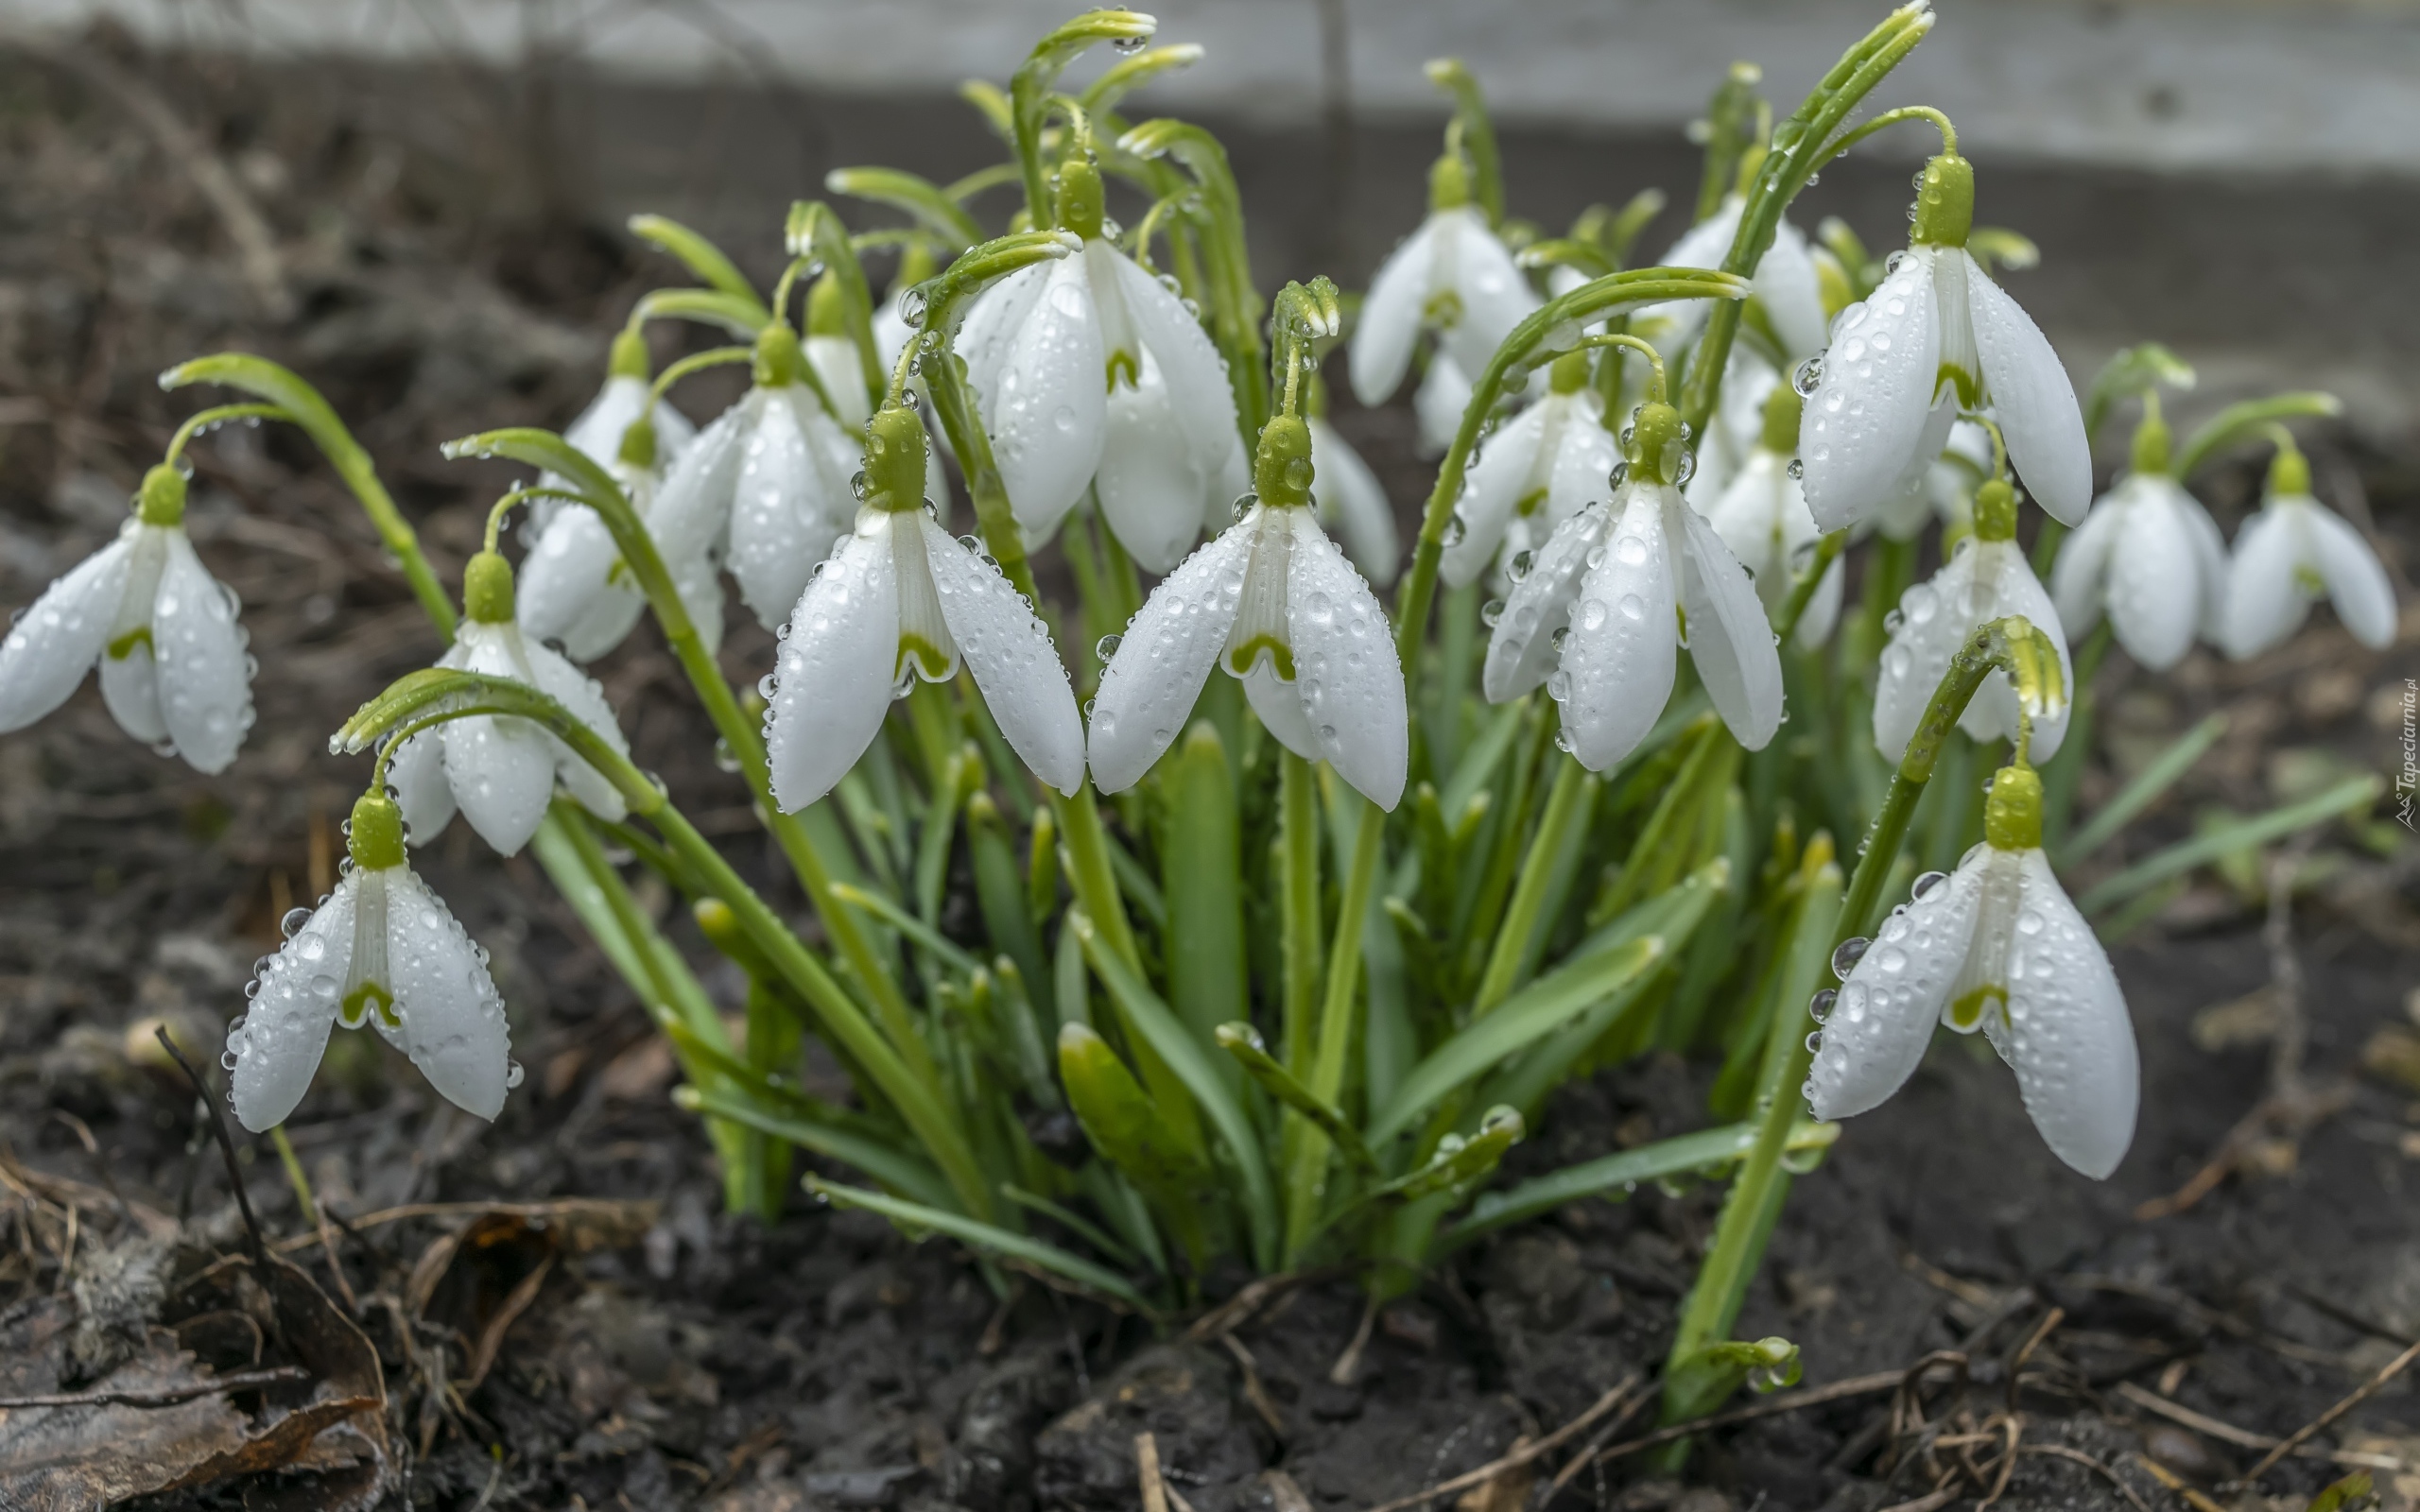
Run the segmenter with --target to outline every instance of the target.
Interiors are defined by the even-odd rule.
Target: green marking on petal
[[[1959,997],[1950,1004],[1946,1017],[1951,1027],[1959,1032],[1971,1033],[1981,1025],[1987,1012],[1998,1011],[2004,1022],[2008,990],[2002,985],[1984,984]]]
[[[1523,518],[1530,517],[1548,498],[1549,489],[1541,487],[1532,490],[1521,496],[1515,503],[1514,509],[1516,516]]]
[[[1139,364],[1134,354],[1123,349],[1111,352],[1106,364],[1106,388],[1113,392],[1122,380],[1130,387],[1139,387]]]
[[[2306,563],[2297,563],[2293,570],[2293,579],[2297,588],[2304,595],[2315,599],[2326,596],[2328,590],[2325,580],[2315,568]]]
[[[1451,330],[1460,324],[1465,311],[1458,292],[1447,288],[1432,294],[1423,306],[1423,321],[1436,330]]]
[[[912,668],[927,681],[942,681],[950,674],[950,660],[937,646],[923,637],[912,632],[903,632],[899,638],[897,658],[894,663],[894,681]]]
[[[1951,364],[1944,363],[1938,368],[1934,391],[1936,397],[1945,387],[1955,388],[1961,409],[1970,411],[1980,406],[1980,379]]]
[[[400,1028],[401,1021],[393,1006],[395,1001],[392,992],[374,980],[365,979],[346,993],[340,1004],[340,1019],[347,1029],[358,1028],[368,1022],[369,1013],[373,1010],[389,1028]]]
[[[153,649],[156,656],[156,648],[150,627],[147,624],[136,627],[113,639],[107,644],[106,654],[111,661],[126,661],[138,645]]]
[[[1274,636],[1263,633],[1228,652],[1227,666],[1231,674],[1239,678],[1248,676],[1264,654],[1269,658],[1280,680],[1295,681],[1296,670],[1289,647]]]

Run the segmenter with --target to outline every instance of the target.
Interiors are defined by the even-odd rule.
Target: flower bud
[[[2014,490],[2006,479],[1995,477],[1978,489],[1974,502],[1975,537],[1978,541],[2012,541],[2015,536],[2016,513]]]
[[[180,525],[187,495],[187,484],[183,473],[174,466],[164,463],[153,467],[146,473],[137,495],[137,513],[144,524],[165,527]]]
[[[1973,217],[1974,176],[1971,162],[1960,156],[1945,152],[1929,160],[1920,179],[1912,239],[1913,243],[1963,248],[1971,229]]]
[[[2042,782],[2032,766],[2013,765],[1999,769],[1992,781],[1986,805],[1985,821],[1986,840],[1996,849],[2003,850],[2027,850],[2040,849],[2042,827]]]
[[[895,406],[878,411],[867,424],[865,503],[869,507],[895,512],[913,511],[923,505],[927,464],[926,435],[920,416],[913,406]]]
[[[353,807],[348,833],[348,854],[357,868],[366,870],[382,870],[405,864],[404,828],[400,805],[381,792],[368,792]]]
[[[755,340],[752,380],[757,387],[777,388],[804,382],[805,356],[796,335],[781,320],[776,319],[762,330]]]
[[[1628,458],[1632,481],[1673,485],[1681,481],[1687,444],[1681,415],[1673,406],[1658,402],[1651,402],[1641,406],[1635,418]]]
[[[1297,507],[1308,505],[1314,472],[1311,456],[1311,439],[1308,424],[1298,416],[1281,414],[1273,418],[1262,431],[1254,461],[1254,484],[1261,502],[1270,507]]]
[[[1103,185],[1098,169],[1085,156],[1071,156],[1058,170],[1057,218],[1061,227],[1089,241],[1102,236],[1103,220]]]
[[[481,624],[506,624],[515,619],[514,585],[512,570],[505,558],[493,551],[480,551],[470,559],[464,573],[464,605],[466,617]]]
[[[2271,498],[2307,495],[2311,492],[2311,475],[2307,458],[2290,443],[2281,446],[2273,459],[2268,475],[2268,491]]]

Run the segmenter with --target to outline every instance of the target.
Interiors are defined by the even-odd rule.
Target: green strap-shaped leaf
[[[1203,1214],[1215,1200],[1216,1176],[1199,1149],[1176,1135],[1163,1112],[1106,1041],[1085,1024],[1069,1023],[1062,1027],[1057,1044],[1061,1077],[1071,1106],[1095,1149],[1144,1191],[1198,1271],[1207,1258]]]
[[[830,192],[890,205],[905,212],[943,240],[951,254],[984,239],[979,224],[938,186],[918,175],[886,167],[852,167],[836,169],[827,174],[825,185]]]
[[[758,316],[752,330],[761,330],[772,318],[759,293],[727,255],[700,233],[662,215],[634,215],[627,224],[631,232],[674,257],[708,286],[736,301],[752,302]]]
[[[2254,849],[2300,831],[2349,814],[2365,813],[2385,789],[2384,780],[2374,773],[2349,778],[2310,798],[2171,845],[2091,888],[2077,900],[2077,906],[2088,916],[2101,912],[2156,884],[2233,852]]]
[[[1187,730],[1174,760],[1162,767],[1162,783],[1168,799],[1162,868],[1168,923],[1167,941],[1170,1006],[1197,1035],[1207,1038],[1249,1011],[1241,885],[1240,817],[1228,759],[1216,727],[1203,719]]]
[[[1053,1245],[935,1207],[835,1184],[811,1175],[804,1178],[808,1191],[838,1207],[877,1212],[909,1230],[922,1229],[946,1234],[984,1253],[1018,1261],[1060,1276],[1086,1289],[1120,1302],[1148,1317],[1157,1317],[1157,1312],[1124,1278]]]
[[[932,1166],[860,1132],[796,1116],[744,1095],[693,1086],[675,1088],[672,1099],[685,1109],[732,1121],[851,1165],[905,1197],[938,1208],[954,1202],[947,1185]]]
[[[1440,1255],[1492,1231],[1546,1213],[1571,1202],[1594,1195],[1620,1199],[1641,1184],[1685,1176],[1712,1177],[1746,1155],[1756,1140],[1756,1125],[1741,1122],[1663,1140],[1632,1150],[1620,1151],[1524,1181],[1505,1190],[1480,1194],[1467,1216],[1442,1231],[1437,1241]],[[1838,1140],[1839,1125],[1801,1123],[1793,1130],[1788,1149],[1799,1156],[1818,1155]]]
[[[1312,1121],[1340,1148],[1349,1161],[1366,1173],[1376,1173],[1377,1164],[1358,1134],[1332,1104],[1319,1097],[1269,1055],[1259,1031],[1248,1022],[1236,1022],[1220,1025],[1216,1032],[1217,1042],[1274,1097]]]
[[[1380,1147],[1411,1126],[1437,1100],[1471,1082],[1564,1025],[1592,1006],[1641,984],[1668,952],[1663,938],[1651,936],[1611,949],[1593,952],[1568,962],[1513,995],[1488,1016],[1473,1022],[1415,1066],[1391,1102],[1372,1119],[1366,1137],[1373,1147]]]

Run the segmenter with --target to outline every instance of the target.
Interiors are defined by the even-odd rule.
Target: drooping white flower
[[[589,812],[613,822],[628,812],[620,792],[557,737],[529,719],[478,716],[447,720],[413,736],[390,754],[389,770],[412,846],[424,845],[441,833],[459,809],[476,833],[502,855],[517,853],[542,824],[558,780]],[[549,646],[529,643],[514,617],[512,574],[502,557],[485,551],[474,557],[465,573],[465,612],[454,644],[435,665],[518,681],[552,696],[614,749],[627,755],[627,745],[599,685]]]
[[[1098,171],[1079,157],[1062,165],[1059,222],[1081,241],[1080,254],[1022,267],[987,289],[969,311],[957,340],[1020,528],[1030,543],[1047,541],[1089,485],[1097,488],[1104,517],[1137,563],[1154,572],[1172,566],[1195,539],[1206,510],[1233,499],[1241,443],[1223,358],[1182,298],[1103,237]]]
[[[1765,406],[1782,378],[1773,369],[1743,345],[1735,344],[1726,365],[1724,381],[1705,436],[1697,439],[1695,471],[1684,488],[1685,495],[1703,509],[1720,498],[1762,437]]]
[[[1416,428],[1414,452],[1424,459],[1438,457],[1449,450],[1475,393],[1475,384],[1446,351],[1432,352],[1425,375],[1413,397]]]
[[[1535,549],[1556,526],[1606,491],[1608,475],[1621,458],[1615,438],[1604,426],[1600,394],[1591,386],[1588,352],[1580,350],[1560,357],[1550,366],[1547,395],[1496,429],[1479,447],[1466,473],[1463,491],[1455,511],[1461,527],[1459,537],[1450,534],[1439,568],[1446,585],[1459,588],[1478,579],[1491,562]]]
[[[1460,374],[1465,375],[1481,372],[1511,331],[1542,302],[1468,191],[1467,171],[1459,151],[1448,151],[1432,169],[1429,216],[1380,265],[1349,341],[1349,368],[1353,391],[1364,405],[1379,405],[1394,393],[1409,370],[1417,337],[1424,329],[1437,333],[1438,354],[1451,359]]]
[[[1050,786],[1072,795],[1083,778],[1083,731],[1063,664],[1032,607],[990,559],[944,532],[922,508],[927,450],[922,423],[910,408],[886,408],[871,421],[867,453],[868,496],[851,532],[807,583],[784,627],[765,724],[772,793],[785,812],[795,812],[830,792],[874,740],[890,705],[914,677],[940,682],[967,667],[1010,747]]]
[[[182,527],[186,481],[176,468],[163,464],[147,474],[133,513],[113,541],[56,581],[12,624],[0,646],[0,733],[25,729],[60,706],[97,663],[104,702],[126,733],[181,757],[199,771],[215,774],[230,765],[254,719],[249,684],[253,671],[233,593],[209,575]]]
[[[1311,480],[1309,428],[1298,418],[1280,415],[1262,439],[1258,499],[1230,528],[1193,554],[1158,586],[1118,639],[1093,706],[1087,750],[1095,782],[1104,793],[1120,791],[1140,780],[1182,731],[1214,663],[1243,682],[1248,700],[1273,737],[1305,760],[1327,760],[1343,780],[1382,809],[1392,810],[1405,785],[1409,732],[1403,677],[1387,617],[1365,580],[1322,531],[1305,501]]]
[[[2004,479],[1994,479],[1977,492],[1976,535],[1958,543],[1950,559],[1928,581],[1909,587],[1889,621],[1890,638],[1881,655],[1873,715],[1876,748],[1892,763],[1900,760],[1956,651],[1985,623],[2012,615],[2024,617],[2056,643],[2064,684],[2074,686],[2067,639],[2058,610],[2014,540],[2014,491]],[[1986,678],[1961,716],[1960,727],[1975,740],[2014,739],[2021,730],[2016,688],[2003,674]],[[2048,761],[2064,742],[2069,706],[2064,702],[2031,725],[2031,758]]]
[[[648,608],[645,593],[602,518],[586,504],[563,504],[537,533],[522,568],[518,613],[524,632],[542,641],[559,642],[574,661],[594,661],[620,644]],[[657,508],[666,480],[649,426],[642,421],[631,425],[612,471],[658,550],[682,602],[709,650],[718,646],[723,627],[722,594],[716,559],[717,544],[702,509],[667,514]]]
[[[1750,574],[1770,620],[1778,628],[1801,558],[1811,554],[1820,536],[1789,465],[1796,441],[1800,403],[1790,387],[1777,384],[1770,388],[1762,433],[1729,485],[1704,514],[1732,554]],[[1796,627],[1795,640],[1804,648],[1824,644],[1837,622],[1843,592],[1843,563],[1836,556],[1810,596]]]
[[[2282,449],[2270,473],[2268,497],[2261,510],[2238,532],[2227,572],[2223,619],[2219,639],[2230,657],[2246,660],[2285,643],[2304,622],[2312,602],[2328,597],[2346,630],[2364,645],[2382,650],[2395,640],[2398,619],[2394,588],[2378,559],[2360,532],[2311,496],[2308,465],[2298,452]]]
[[[1794,362],[1812,355],[1824,345],[1825,320],[1819,275],[1805,236],[1785,218],[1776,225],[1774,238],[1752,275],[1753,291],[1786,355]],[[1682,234],[1658,266],[1718,270],[1737,237],[1747,201],[1741,193],[1728,194],[1713,214]],[[1658,336],[1658,345],[1675,352],[1692,339],[1705,319],[1707,305],[1703,301],[1677,301],[1647,307],[1645,312],[1670,320],[1670,328]]]
[[[2040,781],[2031,766],[2010,766],[1996,774],[1987,809],[1986,841],[1969,851],[1953,873],[1918,878],[1911,902],[1892,913],[1821,1017],[1821,1040],[1805,1091],[1816,1119],[1832,1120],[1868,1111],[1892,1096],[1916,1069],[1938,1023],[1966,1034],[1980,1028],[2016,1074],[2025,1108],[2051,1151],[2069,1166],[2097,1180],[2112,1174],[2131,1143],[2139,1103],[2139,1058],[2123,994],[2092,928],[2068,899],[2040,847]]]
[[[659,450],[667,464],[678,459],[696,437],[696,426],[666,399],[656,399],[650,407],[651,359],[642,334],[627,329],[616,335],[612,345],[608,375],[599,391],[562,432],[565,440],[598,465],[611,470],[615,463],[624,433],[644,414],[651,418]],[[533,541],[563,503],[558,499],[541,497],[528,501],[523,532],[524,541]],[[551,473],[541,478],[542,486],[568,490],[570,483]]]
[[[480,1118],[493,1120],[520,1072],[511,1061],[504,1005],[487,969],[487,955],[406,864],[401,810],[384,796],[371,793],[355,803],[348,832],[349,867],[334,890],[299,927],[249,988],[250,1007],[229,1027],[224,1063],[233,1073],[232,1098],[239,1122],[258,1133],[283,1123],[306,1092],[334,1024],[371,1025],[406,1055],[440,1093]]]
[[[844,298],[837,274],[828,271],[816,281],[809,293],[805,335],[803,344],[804,359],[813,368],[825,394],[830,397],[835,416],[851,434],[858,434],[873,412],[873,403],[859,351],[848,333],[844,314]]]
[[[1316,492],[1317,510],[1322,527],[1340,540],[1348,557],[1374,587],[1383,589],[1392,585],[1401,564],[1401,541],[1391,502],[1378,479],[1359,455],[1325,420],[1316,415],[1306,417],[1311,436],[1313,467],[1322,485]]]
[[[2005,438],[2011,462],[2035,499],[2064,524],[2080,522],[2091,500],[2091,462],[2073,387],[2046,337],[1963,247],[1972,215],[1972,169],[1964,159],[1946,155],[1933,159],[1923,175],[1913,240],[1875,292],[1839,316],[1807,396],[1800,445],[1806,498],[1819,524],[1827,530],[1852,524],[1902,494],[1941,453],[1957,411],[1991,410]]]
[[[754,381],[747,393],[706,428],[656,485],[647,519],[659,541],[682,543],[684,562],[700,555],[697,543],[707,542],[703,556],[720,561],[737,583],[741,598],[768,628],[779,625],[814,570],[850,526],[857,505],[848,482],[862,461],[862,419],[854,433],[834,418],[806,380],[807,358],[789,328],[776,321],[755,340]],[[853,366],[845,376],[864,387]]]
[[[2062,544],[2052,571],[2051,589],[2063,621],[2075,635],[2087,634],[2106,609],[2116,639],[2136,662],[2152,671],[2166,671],[2184,659],[2197,634],[2215,640],[2222,632],[2228,563],[2224,540],[2204,507],[2168,471],[2168,428],[2155,413],[2148,414],[2134,441],[2135,469],[2095,505],[2079,527]]]
[[[1911,475],[1905,488],[1858,523],[1859,536],[1876,532],[1893,541],[1912,541],[1936,521],[1942,524],[1945,542],[1971,533],[1974,526],[1974,496],[1979,485],[1994,474],[1994,450],[1988,430],[1977,421],[1960,418],[1948,427],[1941,451],[1923,468]]]
[[[1501,703],[1544,683],[1561,706],[1564,747],[1590,770],[1603,770],[1636,747],[1663,713],[1675,681],[1678,650],[1686,647],[1717,711],[1745,748],[1759,749],[1772,738],[1783,714],[1783,685],[1774,637],[1750,578],[1708,522],[1683,500],[1677,483],[1685,446],[1677,411],[1652,400],[1637,413],[1625,482],[1610,503],[1591,505],[1558,526],[1517,580],[1496,617],[1481,679],[1488,699]]]

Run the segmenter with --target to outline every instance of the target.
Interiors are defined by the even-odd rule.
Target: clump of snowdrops
[[[1195,1305],[1218,1274],[1346,1262],[1381,1299],[1481,1235],[1575,1198],[1712,1178],[1730,1188],[1664,1379],[1668,1417],[1797,1377],[1793,1346],[1728,1336],[1789,1181],[1910,1075],[1938,1027],[1988,1036],[2051,1150],[2092,1178],[2123,1158],[2137,1111],[2135,1040],[2100,940],[2177,864],[2158,855],[2072,902],[2060,879],[2199,754],[2193,734],[2087,825],[2070,823],[2096,664],[2111,639],[2155,671],[2205,639],[2240,657],[2278,644],[2320,596],[2364,641],[2392,635],[2394,594],[2361,537],[2320,503],[2283,421],[2333,410],[2312,394],[2236,406],[2176,444],[2159,399],[2191,371],[2152,345],[2121,354],[2084,404],[2001,277],[2033,258],[2022,236],[1975,224],[1979,180],[1942,112],[1916,105],[1852,120],[1936,20],[1921,2],[1893,12],[1778,123],[1743,65],[1713,95],[1693,226],[1658,263],[1635,255],[1661,194],[1589,212],[1562,237],[1507,217],[1495,140],[1476,81],[1451,61],[1430,67],[1454,106],[1423,221],[1354,301],[1322,277],[1264,296],[1248,262],[1240,194],[1214,136],[1129,103],[1200,49],[1153,45],[1151,17],[1095,10],[1043,39],[1006,89],[968,88],[1007,160],[950,186],[881,167],[833,173],[828,188],[905,218],[854,233],[828,202],[794,205],[770,292],[690,231],[651,216],[632,226],[698,278],[637,301],[596,402],[563,432],[493,430],[448,451],[526,464],[451,595],[361,449],[304,380],[255,356],[202,357],[163,377],[250,396],[196,413],[143,483],[121,539],[52,586],[0,647],[0,730],[57,708],[91,666],[126,730],[211,773],[234,760],[251,720],[243,629],[182,531],[187,444],[234,419],[300,425],[350,485],[451,649],[363,705],[332,744],[372,758],[336,890],[292,919],[226,1040],[235,1115],[271,1130],[304,1098],[333,1026],[372,1026],[461,1108],[493,1119],[519,1078],[487,958],[410,865],[458,816],[503,855],[529,849],[670,1041],[739,1209],[776,1214],[806,1150],[816,1194],[965,1243],[998,1284],[1011,1269],[1154,1316]],[[651,615],[799,887],[795,910],[753,888],[631,756],[591,664]],[[1509,1185],[1493,1178],[1564,1082],[1661,1048],[1717,1060],[1708,1126]],[[1825,162],[1886,128],[1940,139],[1915,181],[1906,247],[1879,259],[1837,222],[1807,237],[1786,212]],[[1349,388],[1374,405],[1409,382],[1440,463],[1408,554],[1372,472],[1326,422],[1325,358],[1341,345]],[[634,868],[661,876],[748,982],[742,1033],[632,895]],[[2264,437],[2275,449],[2267,504],[2230,554],[2188,484],[2214,455]],[[669,402],[683,378],[721,363],[750,369],[747,396],[700,429]],[[760,683],[734,688],[715,653],[735,615],[778,632]],[[2096,503],[2091,433],[2139,398],[2131,462]],[[700,321],[732,339],[653,370],[648,330]],[[846,1103],[810,1094],[796,1074],[810,1035],[849,1073]],[[962,857],[980,928],[944,932],[944,893]],[[1032,557],[1057,550],[1078,590],[1072,604],[1037,594]],[[2252,824],[2258,839],[2367,799],[2341,794]],[[1062,73],[1102,43],[1110,62],[1079,90]],[[1918,541],[1938,524],[1944,565],[1917,582]],[[952,534],[951,475],[972,501],[972,530]]]

